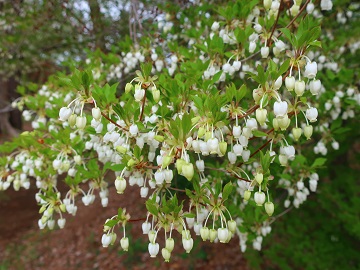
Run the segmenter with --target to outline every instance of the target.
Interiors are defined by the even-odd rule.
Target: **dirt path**
[[[101,248],[102,225],[106,219],[116,214],[118,207],[125,207],[131,214],[133,218],[144,217],[145,213],[144,205],[137,202],[142,200],[138,194],[138,189],[127,189],[125,195],[117,195],[113,187],[110,191],[109,206],[103,209],[98,199],[91,206],[84,206],[80,200],[78,204],[78,214],[74,217],[68,216],[65,229],[52,231],[38,229],[37,221],[40,216],[34,197],[35,191],[27,191],[23,190],[16,192],[12,190],[0,193],[0,270],[10,269],[43,270],[50,269],[54,270],[97,269],[182,269],[248,269],[238,245],[238,239],[232,239],[229,244],[212,244],[207,242],[195,241],[194,248],[190,254],[185,253],[181,246],[181,239],[177,237],[174,251],[170,263],[164,263],[160,253],[156,259],[149,258],[147,247],[147,236],[141,234],[141,222],[131,224],[131,231],[130,248],[128,254],[121,251],[118,241],[111,248]],[[163,244],[160,239],[160,248]]]

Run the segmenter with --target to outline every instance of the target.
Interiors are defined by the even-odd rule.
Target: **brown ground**
[[[0,270],[11,269],[41,270],[50,269],[54,270],[97,269],[219,269],[248,269],[238,245],[238,239],[232,239],[229,244],[213,244],[196,241],[190,254],[185,254],[179,238],[175,239],[175,249],[170,263],[164,263],[160,252],[157,259],[150,258],[147,249],[147,236],[142,235],[140,222],[131,223],[131,231],[130,248],[128,253],[122,252],[118,241],[111,248],[102,248],[101,243],[102,227],[105,220],[117,213],[117,208],[121,206],[126,208],[133,218],[144,218],[145,211],[144,204],[139,203],[140,197],[137,189],[128,188],[124,195],[117,195],[113,187],[110,191],[109,207],[103,209],[97,197],[93,205],[85,207],[80,200],[78,204],[78,214],[74,217],[68,215],[65,229],[51,231],[38,229],[37,222],[39,217],[38,210],[34,197],[35,191],[22,190],[17,192],[10,190],[0,193]],[[161,250],[163,243],[159,242]]]

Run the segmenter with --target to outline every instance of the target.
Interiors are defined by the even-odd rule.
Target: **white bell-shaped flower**
[[[258,206],[262,206],[264,204],[265,200],[265,193],[260,191],[256,192],[255,191],[254,198],[255,202]]]
[[[309,86],[310,92],[314,95],[318,95],[320,93],[321,87],[321,81],[319,80],[312,80],[311,82],[310,80]]]
[[[221,243],[226,243],[228,238],[229,232],[227,228],[218,228],[218,238]]]
[[[143,97],[144,99],[145,94],[145,90],[143,89],[142,89],[140,85],[136,85],[135,88],[134,95],[134,99],[138,102],[142,101]]]
[[[305,69],[304,76],[310,79],[312,79],[316,77],[317,71],[317,63],[315,62],[308,62],[305,67]]]
[[[235,138],[239,138],[241,134],[241,127],[239,126],[233,126],[232,132],[234,137]]]
[[[66,107],[62,107],[59,112],[59,119],[62,121],[67,121],[71,115],[72,114],[72,110],[70,108]]]
[[[148,248],[148,252],[149,250],[150,257],[155,258],[157,255],[159,251],[159,244],[157,243],[149,243]]]
[[[318,112],[316,108],[312,107],[306,110],[306,117],[310,120],[308,121],[313,122],[317,121]]]
[[[132,124],[129,128],[129,131],[132,136],[136,136],[138,133],[138,126],[136,124]]]
[[[282,76],[280,75],[276,80],[274,83],[274,89],[277,90],[282,86]]]
[[[321,0],[320,4],[321,10],[328,11],[332,9],[333,5],[332,0]]]
[[[269,54],[269,47],[265,46],[261,48],[261,54],[262,58],[267,58]]]
[[[115,181],[115,186],[118,194],[123,194],[127,184],[125,179],[122,177],[118,176]]]
[[[103,234],[102,236],[101,243],[102,241],[102,245],[103,247],[107,247],[111,244],[112,238],[113,237],[109,234]]]
[[[142,228],[143,234],[148,234],[151,228],[151,223],[146,221],[143,223],[142,224]]]
[[[190,252],[193,247],[193,240],[190,236],[189,238],[183,237],[182,240],[183,248],[185,249],[186,253],[190,253]]]
[[[276,101],[274,104],[274,113],[276,117],[282,117],[280,118],[284,117],[287,113],[288,107],[288,103],[285,101]]]

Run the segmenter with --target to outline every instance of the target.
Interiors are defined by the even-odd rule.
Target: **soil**
[[[180,237],[175,238],[175,249],[172,253],[172,257],[169,264],[164,262],[160,252],[157,258],[150,258],[147,249],[148,237],[142,234],[141,227],[142,221],[131,223],[127,230],[130,241],[130,247],[128,252],[121,251],[119,240],[122,233],[118,232],[118,239],[114,246],[107,248],[101,247],[101,238],[103,225],[105,220],[117,213],[117,207],[127,208],[133,219],[145,217],[146,211],[143,203],[139,203],[140,198],[138,189],[129,187],[123,195],[118,195],[114,188],[110,188],[109,206],[104,209],[97,198],[91,206],[84,206],[81,200],[77,202],[78,209],[76,217],[68,216],[64,230],[56,229],[52,231],[39,229],[37,223],[40,216],[35,199],[35,190],[21,190],[17,192],[10,190],[0,193],[0,270],[11,269],[41,270],[50,269],[54,270],[97,269],[132,269],[136,270],[147,269],[219,269],[223,270],[230,269],[249,269],[239,247],[238,239],[234,238],[227,244],[203,242],[200,238],[196,238],[193,249],[190,254],[186,254],[182,248]],[[159,239],[160,250],[163,244],[163,239]]]

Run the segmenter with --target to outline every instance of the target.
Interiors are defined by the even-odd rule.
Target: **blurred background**
[[[0,270],[13,269],[237,269],[360,269],[360,164],[359,117],[341,122],[345,129],[335,136],[340,146],[339,150],[329,153],[326,165],[319,173],[320,179],[317,195],[312,194],[307,202],[298,209],[294,209],[282,217],[273,225],[271,235],[265,238],[261,252],[250,249],[241,254],[237,239],[233,239],[228,245],[196,242],[194,250],[188,255],[179,249],[170,263],[164,263],[161,257],[150,261],[147,250],[146,239],[140,232],[141,223],[132,225],[132,246],[128,253],[121,252],[119,245],[104,250],[100,244],[103,221],[112,214],[112,210],[121,205],[132,211],[143,211],[136,202],[140,196],[134,195],[131,199],[111,195],[109,205],[105,210],[98,201],[89,207],[80,206],[77,216],[69,220],[65,229],[55,231],[39,230],[37,224],[39,218],[38,209],[34,198],[36,190],[25,190],[0,192]],[[136,39],[152,28],[158,18],[164,15],[161,10],[180,8],[189,1],[91,0],[0,0],[0,144],[24,130],[32,129],[29,124],[22,121],[21,113],[11,107],[11,102],[19,96],[17,89],[22,86],[38,89],[35,85],[45,82],[48,77],[58,71],[70,70],[71,65],[79,65],[90,54],[122,53],[116,49],[130,38],[137,45]],[[349,36],[359,38],[359,9],[347,32],[336,19],[337,11],[345,12],[351,1],[334,1],[334,47],[346,45]],[[348,66],[355,71],[354,84],[359,88],[359,53],[344,56]]]

